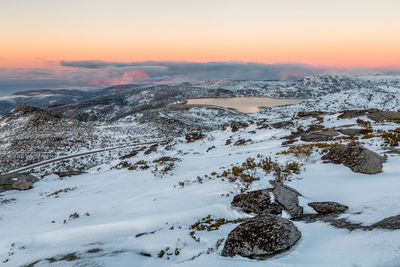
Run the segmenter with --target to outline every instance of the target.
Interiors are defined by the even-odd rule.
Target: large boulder
[[[39,179],[32,175],[24,173],[12,173],[14,174],[10,174],[0,175],[0,192],[2,192],[10,190],[26,190],[30,189],[35,182]]]
[[[323,215],[321,214],[338,213],[343,212],[347,210],[349,208],[348,207],[339,203],[335,202],[328,201],[326,202],[312,202],[308,203],[308,206],[312,207],[317,213]]]
[[[382,156],[364,147],[360,144],[355,142],[350,143],[350,144],[333,148],[326,154],[321,158],[327,163],[342,164],[350,168],[355,172],[367,174],[376,174],[382,172],[382,165],[385,160]]]
[[[299,202],[298,197],[302,195],[299,192],[292,188],[282,183],[274,181],[270,181],[271,185],[275,188],[273,188],[273,193],[275,200],[276,201],[288,212],[293,219],[298,219],[302,218],[303,214],[303,209],[299,204]]]
[[[302,141],[311,142],[316,142],[327,141],[331,140],[335,137],[339,135],[337,132],[332,130],[327,130],[329,131],[322,131],[312,132],[302,135],[301,139]]]
[[[273,202],[272,198],[273,192],[272,194],[273,189],[265,189],[261,190],[257,190],[241,194],[235,196],[231,204],[233,206],[238,207],[242,209],[246,212],[254,213],[261,214],[259,213],[281,214],[282,210],[281,206],[278,204]]]
[[[400,112],[384,111],[380,111],[382,112],[378,112],[367,115],[368,118],[374,121],[382,121],[389,120],[400,121]]]
[[[225,243],[222,253],[223,256],[230,257],[238,255],[245,257],[264,259],[275,255],[288,249],[296,243],[301,238],[301,233],[292,222],[277,215],[263,214],[255,217],[241,224],[230,232]]]
[[[351,119],[353,118],[362,116],[375,113],[382,111],[378,109],[366,109],[364,110],[346,110],[341,113],[337,118],[340,119]]]

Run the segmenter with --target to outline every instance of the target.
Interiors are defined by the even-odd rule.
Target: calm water
[[[269,107],[285,105],[293,104],[297,104],[303,101],[303,99],[281,99],[262,97],[239,97],[235,98],[206,98],[188,99],[187,105],[198,105],[217,106],[227,108],[231,108],[243,113],[251,113],[258,112],[260,107]]]

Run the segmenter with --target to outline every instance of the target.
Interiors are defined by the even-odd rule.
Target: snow
[[[230,224],[222,226],[218,231],[195,233],[201,238],[198,243],[189,236],[189,226],[201,218],[211,214],[213,218],[237,219],[250,216],[230,207],[230,203],[234,195],[239,192],[238,185],[216,179],[204,179],[203,183],[194,182],[197,176],[202,176],[245,160],[258,154],[273,155],[281,149],[279,137],[285,135],[285,130],[267,129],[250,135],[251,128],[234,133],[215,131],[209,134],[208,139],[190,144],[178,143],[175,150],[163,154],[182,158],[171,176],[156,177],[149,171],[109,170],[110,166],[102,166],[101,170],[60,180],[56,175],[47,176],[35,185],[33,189],[25,192],[11,191],[2,194],[5,199],[16,198],[14,203],[0,206],[1,213],[0,244],[1,257],[10,259],[4,266],[16,266],[55,256],[76,252],[83,257],[81,264],[103,264],[107,266],[126,266],[133,262],[141,266],[167,265],[190,266],[222,266],[265,265],[266,262],[239,258],[227,258],[220,256],[221,247],[207,256],[206,251],[215,245],[218,239],[224,238],[236,225]],[[319,160],[313,163],[305,163],[303,172],[289,184],[303,194],[302,206],[311,201],[336,201],[349,206],[350,210],[343,216],[350,220],[368,225],[386,217],[400,213],[400,199],[398,195],[400,164],[398,155],[388,159],[382,174],[372,176],[354,173],[344,166],[323,163]],[[321,266],[331,261],[336,266],[362,266],[395,265],[399,262],[400,232],[374,231],[369,232],[340,230],[323,223],[295,223],[303,235],[300,242],[288,252],[268,260],[269,266]],[[255,143],[240,147],[222,145],[229,134],[237,138],[251,138]],[[181,249],[181,253],[167,260],[156,257],[158,252],[168,247]],[[265,176],[254,183],[252,189],[269,187],[268,180],[273,177]],[[151,160],[158,158],[158,154],[137,157],[132,162],[142,159]],[[70,187],[74,190],[49,197],[52,192]],[[85,252],[94,248],[103,249],[95,256]],[[187,179],[194,181],[180,188],[178,182]],[[76,211],[81,216],[75,220],[68,217]],[[134,237],[140,233],[155,231],[153,234]],[[152,254],[151,258],[141,256],[140,251]],[[281,156],[277,161],[286,161],[287,157]],[[207,147],[216,146],[213,150],[206,152]],[[200,253],[204,253],[193,260],[190,259]],[[65,267],[75,262],[64,262]],[[46,260],[38,264],[47,265]],[[11,250],[13,255],[7,256]]]
[[[228,258],[220,256],[223,245],[216,248],[218,241],[226,237],[238,224],[227,224],[214,231],[194,231],[198,241],[190,236],[190,226],[208,215],[215,219],[223,218],[232,220],[252,216],[230,206],[233,196],[241,192],[243,184],[212,177],[211,172],[218,173],[259,154],[273,159],[282,164],[295,160],[303,164],[301,173],[291,177],[287,184],[301,193],[300,203],[308,213],[316,213],[306,204],[313,201],[336,201],[350,207],[341,217],[355,223],[370,225],[384,218],[400,214],[400,155],[389,155],[382,173],[374,175],[356,174],[345,166],[323,163],[319,154],[315,153],[309,158],[298,159],[288,155],[276,154],[287,148],[281,146],[282,139],[298,126],[305,127],[315,121],[311,117],[295,121],[292,129],[256,129],[255,123],[233,134],[230,129],[210,131],[205,139],[189,144],[182,138],[174,138],[172,149],[146,155],[142,152],[126,162],[133,164],[140,160],[147,160],[151,166],[149,170],[131,170],[114,168],[122,161],[117,159],[91,169],[88,173],[61,179],[56,175],[45,176],[29,191],[8,191],[0,194],[0,201],[11,200],[9,204],[0,204],[0,262],[5,266],[19,266],[41,260],[36,266],[266,266],[400,266],[400,231],[375,230],[369,231],[337,229],[323,222],[307,223],[300,221],[294,222],[302,234],[300,241],[288,251],[264,261],[258,261],[240,257]],[[248,115],[247,119],[268,118],[268,124],[279,121],[302,109],[338,110],[347,103],[350,108],[382,107],[393,109],[400,103],[396,88],[383,88],[385,96],[378,90],[372,100],[368,101],[370,90],[347,91],[333,94],[288,107],[281,107],[260,113]],[[122,139],[131,134],[122,130],[129,125],[136,127],[138,132],[146,130],[133,122],[139,117],[131,116],[110,125],[97,125],[98,129],[109,132],[111,128],[121,128],[114,139]],[[175,168],[164,176],[154,175],[152,161],[163,156],[176,157]],[[338,114],[324,115],[324,127],[356,125],[356,119],[336,120]],[[251,184],[250,191],[270,187],[269,181],[274,176],[256,171],[255,176],[261,178]],[[195,108],[191,110],[193,117],[213,124],[214,109]],[[365,146],[381,154],[385,151],[380,138],[364,139]],[[57,261],[51,264],[45,259],[54,257],[58,258],[70,253],[74,253],[81,258],[74,261]],[[392,123],[374,125],[374,129],[392,129],[399,126]],[[232,145],[238,139],[253,140],[243,146]],[[157,253],[168,248],[172,255],[159,258]],[[225,146],[226,140],[231,137],[233,143]],[[69,218],[75,213],[79,213],[79,218]],[[222,84],[210,82],[210,87]],[[144,256],[140,253],[149,253],[152,257]],[[101,249],[95,253],[89,253],[94,249]],[[175,255],[174,250],[179,249],[179,255]]]

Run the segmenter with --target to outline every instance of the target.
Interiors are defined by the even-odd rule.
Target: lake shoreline
[[[262,109],[277,106],[282,106],[289,105],[298,104],[304,101],[306,99],[290,98],[282,98],[260,97],[199,97],[195,98],[185,99],[184,103],[170,105],[169,108],[174,109],[183,109],[197,107],[212,107],[228,109],[232,110],[236,112],[246,114],[259,112],[261,108]]]

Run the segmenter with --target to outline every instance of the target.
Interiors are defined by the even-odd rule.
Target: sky
[[[162,66],[175,62],[203,63],[214,62],[247,62],[263,64],[268,67],[285,64],[306,65],[317,69],[321,66],[335,68],[362,68],[400,71],[400,1],[395,0],[210,0],[25,0],[0,0],[0,88],[19,86],[27,80],[34,80],[33,85],[53,86],[53,82],[65,79],[64,86],[77,86],[76,76],[88,74],[86,85],[91,86],[95,82],[91,76],[96,72],[96,77],[105,73],[110,76],[103,79],[103,85],[115,82],[151,78],[144,70],[127,66],[124,73],[114,63],[138,62],[163,62]],[[104,62],[113,63],[102,67],[90,68],[63,63],[63,62]],[[83,78],[79,83],[86,84]],[[52,72],[46,76],[43,72]]]

